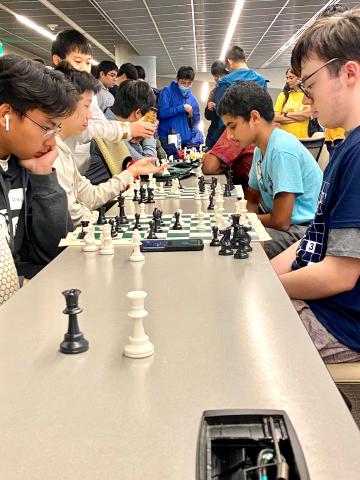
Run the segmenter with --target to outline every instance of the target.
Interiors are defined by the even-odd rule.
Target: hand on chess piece
[[[144,158],[135,162],[130,165],[127,169],[134,177],[141,175],[147,175],[150,173],[162,173],[166,167],[166,163],[157,167],[153,164],[159,160],[157,158],[149,157],[144,157]]]

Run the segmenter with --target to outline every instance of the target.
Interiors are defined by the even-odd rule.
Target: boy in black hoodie
[[[52,165],[57,156],[55,134],[59,132],[62,119],[73,112],[78,98],[77,92],[60,72],[52,71],[38,63],[10,55],[0,58],[0,225],[5,233],[14,258],[18,274],[30,278],[55,257],[59,253],[58,242],[73,227],[68,214],[67,197],[58,182],[56,173]]]

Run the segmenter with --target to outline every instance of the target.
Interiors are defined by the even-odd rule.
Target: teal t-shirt
[[[295,202],[291,220],[291,224],[298,224],[309,223],[314,217],[322,181],[322,173],[320,168],[312,155],[300,142],[295,136],[275,127],[270,137],[264,158],[259,148],[255,148],[252,166],[249,175],[249,186],[255,190],[260,191],[263,203],[268,212],[272,212],[273,200],[278,192],[295,193]]]

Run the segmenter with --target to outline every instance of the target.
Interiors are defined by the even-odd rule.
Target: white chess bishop
[[[130,291],[127,295],[131,303],[131,309],[127,315],[134,321],[132,334],[129,338],[129,342],[124,349],[124,355],[131,358],[144,358],[154,354],[154,346],[150,341],[144,330],[143,320],[148,316],[148,312],[144,308],[144,303],[147,293],[143,291]]]

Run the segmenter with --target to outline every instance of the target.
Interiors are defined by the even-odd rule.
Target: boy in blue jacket
[[[191,88],[195,75],[193,68],[184,66],[177,71],[177,80],[173,82],[162,90],[160,94],[159,107],[159,122],[158,133],[163,146],[166,147],[168,134],[173,130],[180,134],[183,147],[190,145],[199,144],[203,143],[203,136],[198,129],[198,124],[200,120],[200,111],[198,101],[192,93]]]

